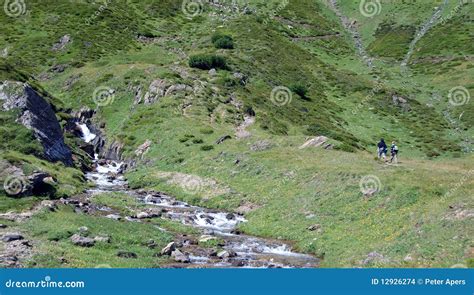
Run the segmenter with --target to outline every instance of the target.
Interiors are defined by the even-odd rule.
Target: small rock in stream
[[[175,252],[176,248],[176,243],[174,242],[170,242],[169,244],[162,249],[160,253],[162,254],[160,255],[171,255],[174,250]]]
[[[177,262],[186,263],[190,263],[190,259],[189,256],[181,252],[180,250],[176,249],[171,254],[171,255],[174,259]]]
[[[232,250],[224,250],[222,251],[218,253],[217,252],[217,257],[222,258],[220,259],[229,258],[236,257],[237,255],[237,253]]]

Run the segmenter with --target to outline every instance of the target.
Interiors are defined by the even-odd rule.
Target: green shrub
[[[307,94],[308,90],[306,86],[302,84],[295,84],[290,87],[290,89],[291,91],[298,95],[303,99],[308,99]]]
[[[201,150],[205,151],[209,151],[214,149],[214,146],[210,145],[205,145],[201,147]]]
[[[221,56],[200,54],[201,55],[195,55],[190,57],[189,64],[190,67],[204,70],[217,69],[228,69],[227,63],[225,58]]]
[[[222,49],[233,49],[234,47],[233,38],[229,35],[222,34],[216,33],[212,38],[212,43],[214,44],[215,48]]]

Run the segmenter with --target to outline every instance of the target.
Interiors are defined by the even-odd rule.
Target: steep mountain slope
[[[473,107],[467,98],[461,106],[448,103],[458,89],[466,99],[473,91],[472,4],[460,5],[447,0],[435,21],[410,48],[415,36],[437,11],[432,3],[383,2],[379,12],[370,18],[362,14],[357,1],[250,1],[120,1],[108,2],[28,1],[25,13],[18,17],[0,15],[4,33],[0,38],[0,48],[5,48],[3,59],[12,67],[35,76],[29,83],[41,85],[51,96],[63,125],[80,110],[91,109],[95,114],[87,123],[106,138],[106,147],[113,147],[132,166],[125,174],[132,188],[148,188],[167,192],[198,206],[244,212],[248,222],[239,226],[245,233],[291,241],[297,249],[321,257],[323,266],[447,266],[472,263],[472,177]],[[10,144],[1,146],[3,155],[14,155],[18,162],[34,161],[47,166],[29,135],[8,116],[2,136]],[[388,165],[373,159],[374,146],[381,137],[396,141],[402,150],[400,165]],[[326,148],[299,149],[310,137],[327,136]],[[97,253],[90,252],[83,258],[74,256],[75,265],[90,266]],[[35,232],[50,253],[62,252],[49,238]],[[354,36],[340,20],[345,16],[353,29],[361,34],[361,44],[354,43]],[[374,62],[369,68],[356,47],[361,45]],[[41,253],[33,261],[41,265],[56,266]],[[366,179],[375,180],[376,191],[361,190]],[[37,227],[50,227],[48,217],[31,221]],[[17,200],[2,196],[8,203],[4,211],[15,208]],[[74,183],[70,196],[82,190],[85,183]],[[67,133],[67,143],[73,147],[78,145],[78,139]],[[121,194],[107,202],[128,201]],[[2,76],[2,80],[21,80],[17,77]],[[57,238],[66,244],[67,239],[59,233]],[[406,66],[401,65],[408,53],[410,57]],[[136,230],[123,225],[119,231]],[[56,163],[61,171],[72,171]],[[163,242],[171,237],[154,237]],[[15,139],[10,135],[21,129]],[[149,227],[141,229],[148,235]]]

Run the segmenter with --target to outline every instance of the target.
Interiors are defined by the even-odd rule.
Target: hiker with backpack
[[[399,152],[398,146],[397,146],[395,141],[393,141],[391,147],[391,158],[390,162],[391,164],[394,160],[396,164],[397,162],[398,164],[398,150]]]
[[[383,138],[382,138],[378,144],[377,146],[378,148],[378,157],[379,159],[384,158],[382,159],[386,160],[387,148],[387,146]]]

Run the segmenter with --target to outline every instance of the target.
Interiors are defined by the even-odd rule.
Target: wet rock
[[[5,242],[10,242],[24,239],[24,238],[21,234],[17,233],[7,233],[2,237],[2,241]]]
[[[242,260],[233,260],[231,263],[232,266],[235,267],[241,267],[245,266],[245,262]]]
[[[222,259],[236,257],[237,255],[237,253],[232,250],[224,250],[217,253],[217,257]]]
[[[226,219],[231,220],[235,220],[236,218],[234,214],[233,213],[229,213],[226,215]]]
[[[0,224],[0,229],[4,229],[8,227],[8,226],[4,224]]]
[[[150,218],[150,215],[148,213],[144,212],[139,212],[136,217],[138,219],[145,219]]]
[[[124,251],[119,251],[117,254],[118,257],[130,259],[136,259],[138,257],[136,253],[132,252]]]
[[[180,250],[176,249],[171,253],[171,257],[173,257],[176,262],[186,263],[190,263],[190,259],[189,256],[181,252]]]
[[[72,243],[77,246],[84,247],[91,247],[95,245],[95,240],[87,237],[83,237],[78,234],[74,234],[71,238]]]
[[[171,242],[168,244],[160,251],[161,255],[171,255],[176,249],[176,244],[175,242]]]
[[[216,141],[216,144],[222,144],[223,142],[232,138],[230,135],[225,135],[221,137]]]

